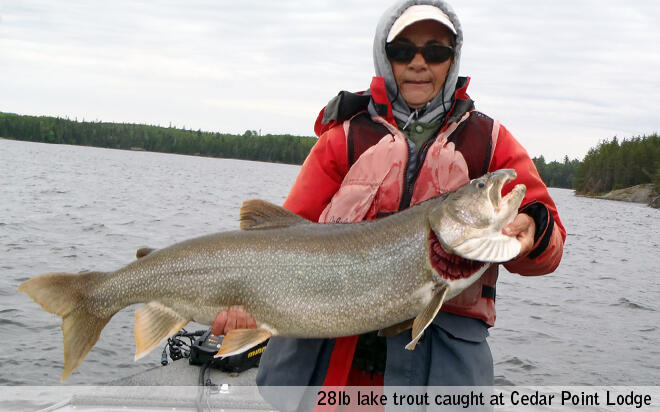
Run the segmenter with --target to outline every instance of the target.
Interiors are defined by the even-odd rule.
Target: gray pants
[[[385,377],[385,386],[492,386],[494,377],[492,355],[488,344],[485,338],[476,341],[454,336],[442,328],[433,324],[428,327],[423,337],[414,350],[406,350],[405,346],[411,339],[410,332],[402,333],[387,340],[387,359]]]
[[[494,379],[492,355],[486,339],[488,335],[488,325],[478,320],[441,312],[427,329],[414,351],[405,350],[405,345],[411,341],[411,332],[407,331],[387,339],[387,356],[385,378],[385,386],[492,386]],[[283,411],[311,410],[316,399],[316,391],[302,391],[285,394],[275,386],[319,386],[323,383],[334,344],[333,339],[302,339],[272,338],[262,357],[257,379],[262,396],[275,407]]]

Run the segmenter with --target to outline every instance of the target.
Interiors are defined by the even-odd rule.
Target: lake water
[[[15,291],[19,283],[34,275],[55,271],[114,270],[133,260],[138,247],[163,247],[190,237],[237,228],[238,212],[243,199],[260,198],[281,204],[298,171],[298,166],[142,152],[0,140],[0,335],[5,341],[0,355],[0,385],[59,385],[63,357],[59,317],[47,313],[26,296]],[[568,233],[563,261],[555,274],[526,278],[502,271],[498,285],[498,319],[489,339],[495,363],[496,384],[505,385],[658,385],[660,381],[660,212],[643,205],[576,197],[571,190],[550,189]],[[160,350],[134,363],[133,307],[120,311],[105,328],[96,346],[66,384],[101,384],[160,365]]]

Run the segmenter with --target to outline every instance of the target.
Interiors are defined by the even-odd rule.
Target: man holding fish
[[[502,228],[501,234],[520,240],[521,248],[517,257],[503,264],[509,271],[527,276],[542,275],[554,271],[560,261],[566,232],[559,219],[556,208],[526,151],[499,122],[475,110],[473,100],[466,94],[469,78],[458,77],[463,35],[460,23],[452,8],[445,1],[405,0],[396,3],[385,12],[378,25],[374,43],[374,61],[376,74],[368,91],[357,94],[342,92],[321,111],[315,125],[319,139],[304,164],[283,207],[314,222],[352,222],[381,218],[456,188],[490,171],[505,168],[516,169],[517,179],[503,187],[504,195],[517,183],[526,184],[527,191],[515,219]],[[417,386],[440,385],[484,386],[493,385],[493,362],[486,338],[495,321],[495,286],[497,278],[497,265],[492,265],[475,283],[453,299],[445,301],[415,350],[406,350],[405,346],[412,338],[408,323],[381,333],[382,338],[374,333],[331,339],[309,339],[273,338],[263,356],[258,379],[259,385],[410,385]],[[433,236],[429,237],[430,261],[435,270],[457,281],[471,273],[469,262],[449,253],[441,242]],[[213,328],[215,334],[224,334],[233,329],[256,327],[255,319],[239,305],[217,315]]]

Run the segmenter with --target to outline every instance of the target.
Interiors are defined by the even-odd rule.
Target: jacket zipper
[[[406,166],[404,191],[399,206],[399,211],[406,209],[410,206],[415,184],[421,170],[421,166],[425,159],[427,150],[433,142],[437,139],[438,131],[442,129],[440,126],[437,131],[433,132],[434,137],[428,139],[417,152],[415,155],[409,155]],[[409,150],[410,152],[410,144],[408,144]]]

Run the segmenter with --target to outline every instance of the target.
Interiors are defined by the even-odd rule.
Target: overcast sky
[[[22,114],[64,116],[72,119],[143,123],[241,134],[247,129],[276,134],[313,135],[313,124],[319,110],[340,90],[358,91],[367,88],[374,73],[372,61],[372,42],[376,24],[389,1],[223,1],[104,1],[0,0],[0,111]],[[548,159],[581,158],[601,140],[616,135],[622,138],[660,131],[660,2],[656,0],[610,1],[455,0],[451,3],[461,19],[465,37],[460,74],[472,78],[468,91],[478,109],[499,120],[520,140],[532,156],[544,155]]]

